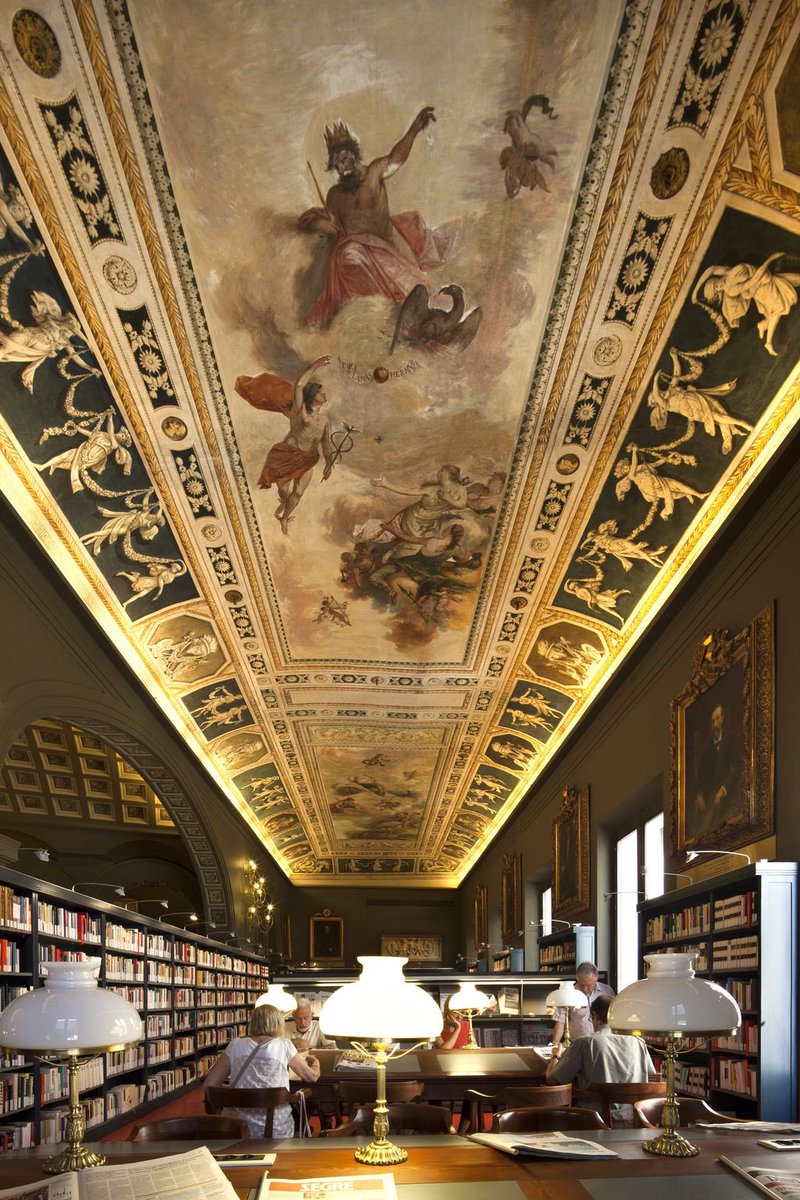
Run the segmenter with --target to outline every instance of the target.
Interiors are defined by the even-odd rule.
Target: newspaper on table
[[[54,1176],[48,1180],[0,1191],[0,1200],[237,1200],[237,1194],[206,1146],[185,1153],[124,1164],[96,1167]]]
[[[749,1121],[720,1122],[700,1121],[694,1123],[697,1127],[713,1129],[715,1133],[744,1133],[748,1134],[761,1133],[773,1134],[780,1133],[800,1134],[800,1124],[787,1122]]]
[[[800,1171],[784,1171],[763,1167],[742,1167],[721,1155],[719,1162],[750,1184],[753,1188],[774,1200],[800,1200]]]
[[[325,1200],[326,1196],[338,1200],[398,1200],[393,1174],[381,1174],[312,1178],[301,1180],[289,1180],[262,1178],[257,1195],[257,1200]]]
[[[468,1135],[468,1139],[512,1155],[560,1159],[607,1159],[620,1157],[614,1150],[598,1142],[570,1137],[560,1132],[546,1132],[548,1133],[510,1134],[476,1133]]]

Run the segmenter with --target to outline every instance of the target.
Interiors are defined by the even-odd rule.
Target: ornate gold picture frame
[[[553,822],[553,913],[570,918],[586,912],[590,905],[590,837],[589,786],[581,789],[567,788],[562,795],[561,809]]]
[[[343,917],[334,914],[326,907],[322,912],[311,916],[309,920],[309,958],[312,965],[331,966],[344,966],[343,941]]]
[[[501,936],[504,944],[517,940],[521,934],[522,926],[521,881],[521,854],[515,855],[504,855],[501,876]]]
[[[734,636],[727,630],[712,631],[695,649],[689,681],[671,704],[671,814],[675,855],[694,849],[733,849],[774,834],[773,772],[774,768],[775,683],[773,610],[771,605]]]
[[[488,943],[488,890],[486,884],[479,884],[476,888],[474,896],[473,927],[474,950],[479,953]]]

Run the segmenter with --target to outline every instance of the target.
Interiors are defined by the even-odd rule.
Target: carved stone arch
[[[189,798],[163,763],[133,735],[105,721],[95,718],[84,718],[80,723],[83,728],[105,741],[136,768],[157,796],[181,833],[199,880],[207,919],[221,928],[231,928],[230,923],[234,918],[227,871]]]
[[[58,720],[99,737],[132,764],[158,797],[179,831],[196,874],[202,897],[206,920],[223,929],[234,929],[235,909],[225,863],[188,795],[158,756],[141,739],[118,723],[95,715],[91,710],[81,689],[75,689],[76,695],[45,699],[42,683],[30,684],[13,690],[7,698],[10,702],[5,716],[14,715],[2,734],[2,751],[16,733],[38,718]]]

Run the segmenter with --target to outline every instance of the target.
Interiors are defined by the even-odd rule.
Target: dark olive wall
[[[768,476],[759,483],[728,532],[697,566],[672,603],[669,617],[661,619],[631,660],[595,703],[588,725],[572,741],[529,796],[460,889],[462,928],[471,931],[473,895],[479,882],[488,885],[492,942],[499,941],[500,874],[504,854],[521,852],[527,902],[524,923],[535,917],[535,881],[550,878],[553,823],[564,787],[590,787],[592,853],[591,874],[591,913],[582,919],[598,926],[598,959],[603,968],[610,964],[610,908],[601,895],[610,890],[611,845],[616,835],[628,829],[639,814],[649,815],[670,804],[670,702],[690,678],[693,649],[711,629],[739,630],[774,600],[776,627],[776,734],[775,775],[776,851],[766,856],[796,862],[800,853],[800,477],[797,436]],[[535,935],[530,929],[526,936],[526,967],[535,966]],[[665,836],[667,854],[671,845],[669,821]]]

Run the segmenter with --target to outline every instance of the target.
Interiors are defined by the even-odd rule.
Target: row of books
[[[32,1120],[17,1122],[4,1122],[0,1127],[0,1153],[8,1150],[28,1148],[34,1144],[34,1128]]]
[[[171,1014],[167,1013],[156,1013],[147,1016],[146,1023],[146,1035],[147,1039],[162,1037],[169,1035],[172,1031]]]
[[[0,984],[0,1011],[6,1007],[12,1000],[30,990],[28,986],[23,986],[7,984]],[[0,1057],[0,1065],[3,1060]]]
[[[30,932],[32,919],[32,909],[30,897],[18,894],[10,887],[3,885],[0,889],[0,926]]]
[[[737,1032],[731,1036],[717,1038],[712,1041],[712,1050],[731,1050],[752,1055],[757,1055],[759,1047],[759,1036],[760,1024],[756,1021],[745,1019]]]
[[[0,1077],[0,1114],[6,1115],[34,1104],[34,1077],[32,1073],[24,1072],[18,1072]]]
[[[758,935],[754,934],[739,938],[732,938],[719,940],[714,943],[714,969],[753,969],[758,967]]]
[[[63,1142],[66,1137],[66,1129],[69,1111],[67,1108],[54,1108],[42,1113],[40,1119],[40,1131],[39,1142],[43,1145],[52,1145]],[[85,1127],[88,1129],[100,1124],[105,1120],[106,1107],[102,1097],[90,1097],[82,1101],[85,1117]]]
[[[712,1060],[712,1087],[735,1092],[748,1096],[757,1097],[758,1093],[758,1072],[755,1066],[751,1065],[747,1059],[738,1058],[732,1059],[721,1058]]]
[[[539,945],[539,963],[541,967],[565,964],[567,962],[575,964],[575,939],[573,938],[561,943],[547,946]]]
[[[39,1101],[44,1104],[65,1097],[68,1093],[68,1070],[66,1066],[47,1066],[41,1065],[39,1073]],[[103,1066],[101,1058],[97,1058],[80,1066],[78,1074],[79,1091],[84,1092],[103,1085]]]
[[[743,894],[715,900],[714,907],[714,923],[715,929],[720,929],[745,926],[749,927],[758,925],[758,915],[756,905],[756,897],[754,891],[749,891]]]
[[[16,941],[10,940],[6,938],[0,938],[0,972],[19,973],[21,969],[21,961],[20,948]]]
[[[107,1053],[105,1057],[106,1078],[144,1067],[145,1055],[145,1048],[143,1044],[129,1046],[121,1050]]]
[[[140,986],[118,985],[107,985],[107,990],[114,992],[121,996],[140,1010],[144,1008],[144,988]]]
[[[661,914],[647,920],[645,928],[645,943],[651,943],[665,941],[709,932],[711,925],[711,906],[709,901],[693,906],[687,906],[678,912]]]
[[[39,933],[79,942],[101,945],[101,931],[100,918],[84,911],[75,911],[51,903],[39,897],[37,923]]]
[[[727,978],[722,985],[732,995],[743,1011],[754,1011],[758,1008],[757,991],[757,981],[752,979]]]
[[[172,1092],[193,1082],[197,1077],[197,1069],[195,1064],[187,1064],[159,1072],[149,1077],[147,1084],[147,1097],[148,1101],[159,1099],[168,1095]]]

